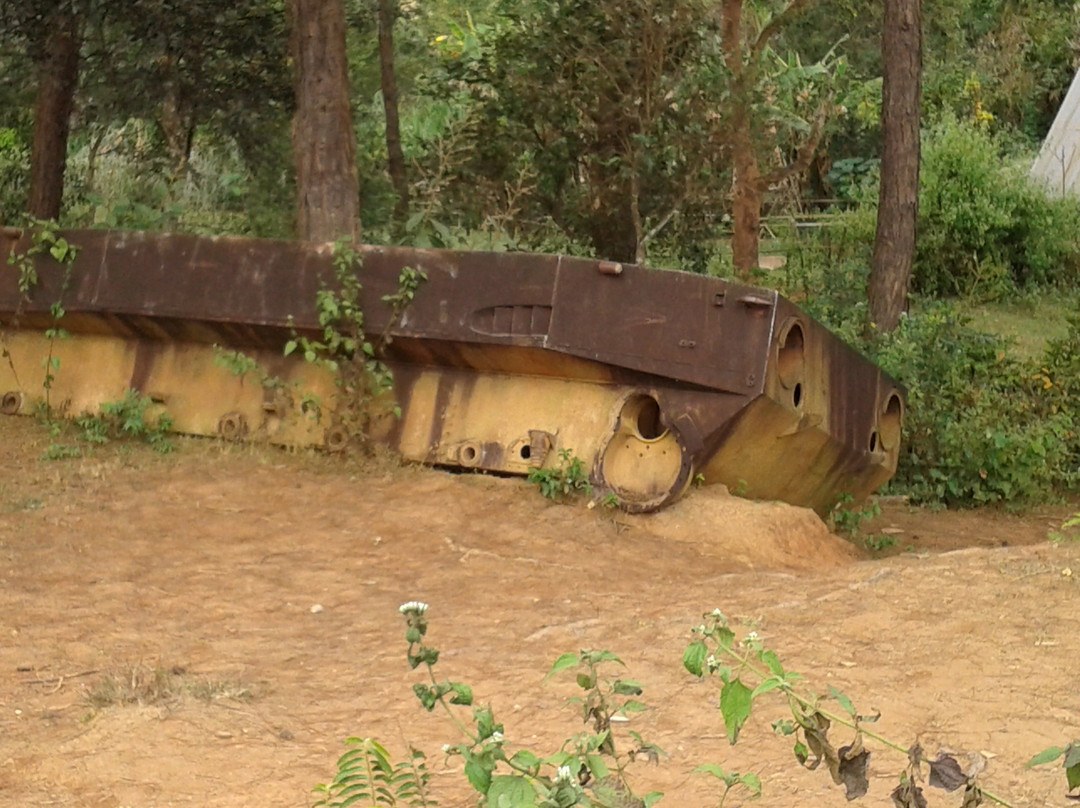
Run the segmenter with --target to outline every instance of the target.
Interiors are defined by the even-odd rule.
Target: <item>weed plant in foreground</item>
[[[559,656],[547,676],[573,673],[581,694],[570,701],[577,709],[583,726],[549,755],[513,745],[490,707],[475,705],[473,689],[466,683],[436,677],[439,650],[428,644],[428,604],[412,600],[399,608],[406,622],[407,661],[412,670],[422,669],[426,677],[412,688],[426,712],[441,711],[458,734],[458,742],[443,745],[444,756],[463,758],[463,773],[477,795],[476,805],[492,808],[649,808],[661,800],[662,792],[636,793],[630,774],[642,762],[658,764],[665,751],[621,724],[627,715],[645,710],[642,684],[624,675],[625,664],[612,652],[584,650]],[[739,637],[720,610],[705,613],[681,659],[689,674],[718,681],[720,713],[729,742],[734,745],[759,698],[783,698],[792,715],[773,723],[774,733],[793,740],[794,758],[805,769],[825,771],[850,801],[865,797],[869,791],[868,768],[872,744],[896,752],[901,770],[889,800],[897,808],[927,808],[924,787],[957,794],[959,808],[971,808],[988,803],[1010,807],[1008,800],[983,788],[979,779],[987,764],[981,753],[971,753],[965,768],[954,754],[941,751],[932,759],[918,742],[907,748],[867,728],[881,716],[861,714],[847,695],[831,686],[825,696],[807,689],[800,674],[786,670],[777,654],[765,646],[754,630]],[[315,788],[322,795],[316,807],[434,805],[424,753],[411,748],[409,760],[395,763],[386,749],[372,738],[349,738],[349,749],[339,760],[336,778]],[[757,774],[726,771],[722,766],[705,762],[693,771],[717,779],[717,808],[733,793],[756,798],[763,791]],[[1063,759],[1071,800],[1080,799],[1071,793],[1080,788],[1080,740],[1065,747],[1052,747],[1032,758],[1029,767]],[[851,740],[838,748],[828,734],[839,727]]]

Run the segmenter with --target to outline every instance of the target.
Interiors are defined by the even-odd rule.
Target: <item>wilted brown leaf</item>
[[[955,757],[945,754],[939,754],[936,760],[930,762],[930,772],[928,783],[931,787],[941,788],[948,792],[955,791],[968,781]]]
[[[963,801],[960,808],[976,808],[983,804],[983,796],[981,790],[974,781],[969,781],[965,789],[963,796]]]
[[[870,752],[863,749],[860,734],[851,746],[841,747],[838,753],[839,757],[838,775],[845,788],[846,799],[850,801],[864,796],[868,790],[868,776],[867,771]]]
[[[893,790],[890,795],[893,803],[896,808],[927,808],[927,802],[920,787],[916,786],[914,782],[910,779],[904,781]]]

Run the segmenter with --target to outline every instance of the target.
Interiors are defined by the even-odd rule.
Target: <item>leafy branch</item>
[[[374,340],[365,332],[364,289],[359,277],[363,260],[350,241],[344,240],[335,243],[333,263],[337,289],[323,287],[316,294],[317,317],[321,335],[315,339],[293,331],[283,350],[286,356],[299,352],[307,361],[332,371],[341,394],[337,413],[350,438],[366,442],[371,426],[373,402],[391,390],[394,377],[382,358],[391,341],[391,331],[399,322],[426,277],[425,272],[406,266],[399,273],[397,292],[381,297],[390,308],[390,315],[382,332]],[[391,408],[396,418],[401,416],[400,407],[395,404]]]
[[[415,683],[413,690],[423,707],[431,713],[439,705],[465,740],[442,747],[445,755],[463,757],[465,776],[487,805],[503,808],[569,808],[573,806],[612,808],[638,803],[648,808],[663,796],[657,791],[636,798],[628,780],[627,766],[638,760],[657,762],[664,751],[632,731],[627,731],[628,748],[620,752],[612,724],[646,708],[640,700],[642,685],[632,680],[606,674],[612,666],[626,667],[618,657],[607,651],[586,651],[561,655],[553,665],[547,677],[575,669],[577,685],[583,693],[572,701],[579,706],[586,729],[568,738],[556,753],[542,758],[525,748],[509,754],[502,724],[497,722],[491,708],[475,706],[472,689],[462,682],[437,680],[434,670],[440,652],[426,643],[428,604],[413,601],[399,608],[406,620],[407,659],[411,668],[426,667],[429,683]],[[460,713],[462,707],[472,707],[471,722],[463,720]]]
[[[682,658],[685,669],[699,678],[716,675],[722,683],[719,704],[730,744],[735,744],[757,698],[774,690],[785,696],[793,718],[776,721],[772,726],[777,735],[794,736],[793,753],[800,764],[812,771],[824,763],[835,784],[844,786],[849,801],[866,795],[869,784],[867,774],[870,752],[864,747],[867,738],[905,755],[909,763],[891,797],[896,808],[925,808],[926,802],[920,783],[924,781],[923,766],[928,767],[927,785],[952,792],[964,787],[962,808],[974,808],[987,799],[1005,807],[1011,805],[1004,799],[983,789],[976,779],[985,764],[980,760],[965,773],[952,755],[941,753],[933,761],[926,756],[920,744],[907,748],[865,727],[879,719],[880,714],[861,715],[846,695],[832,686],[827,697],[801,687],[802,674],[785,670],[776,652],[766,649],[754,631],[738,641],[724,614],[716,610],[704,615],[704,622],[692,630],[697,637],[687,647]],[[834,723],[854,731],[851,743],[836,749],[827,734]],[[822,702],[832,698],[839,706],[839,710],[827,709]]]

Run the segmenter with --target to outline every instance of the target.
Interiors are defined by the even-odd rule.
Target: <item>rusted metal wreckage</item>
[[[373,435],[407,458],[429,464],[514,474],[559,463],[558,449],[568,449],[585,462],[596,490],[613,493],[628,511],[656,510],[678,498],[693,481],[724,484],[745,494],[828,510],[843,493],[859,500],[886,482],[896,469],[904,407],[904,392],[896,382],[776,292],[697,275],[567,257],[363,246],[361,253],[368,333],[380,332],[392,316],[382,297],[396,293],[400,269],[409,265],[428,277],[396,325],[386,354],[401,415],[378,420]],[[332,414],[338,390],[329,371],[281,351],[292,335],[320,335],[315,296],[334,279],[331,245],[102,231],[75,231],[62,234],[81,250],[68,271],[50,258],[35,258],[38,281],[25,295],[18,290],[18,272],[1,259],[29,251],[29,235],[7,228],[0,237],[0,323],[6,360],[0,362],[2,413],[31,413],[43,397],[43,365],[48,356],[60,359],[49,397],[70,415],[95,411],[133,388],[165,408],[180,432],[336,448],[344,438]],[[216,345],[244,352],[281,383],[268,386],[221,366]],[[298,389],[320,396],[326,405],[319,420],[299,413]],[[49,340],[50,306],[62,299],[67,340]]]

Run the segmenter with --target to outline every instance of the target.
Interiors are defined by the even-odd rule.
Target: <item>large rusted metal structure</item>
[[[613,493],[628,511],[648,511],[672,502],[694,481],[720,482],[754,497],[779,499],[825,511],[844,493],[860,499],[886,482],[896,469],[904,406],[903,392],[897,383],[777,293],[697,275],[558,256],[441,251],[369,246],[361,249],[366,324],[371,334],[387,327],[391,314],[380,299],[397,291],[399,272],[406,265],[423,271],[428,278],[400,319],[389,323],[393,339],[386,352],[401,416],[378,419],[373,435],[407,458],[429,464],[518,474],[559,463],[558,450],[567,448],[586,463],[596,489]],[[63,234],[81,250],[68,270],[47,257],[35,259],[38,282],[23,295],[13,266],[0,271],[0,320],[5,358],[0,364],[0,410],[7,414],[29,412],[43,396],[43,363],[49,355],[60,360],[49,396],[70,414],[95,411],[134,388],[166,409],[179,431],[195,434],[260,437],[283,444],[338,446],[343,438],[333,416],[338,392],[330,372],[281,351],[293,334],[318,335],[317,291],[334,283],[331,245],[106,231],[76,231]],[[244,352],[281,383],[270,385],[220,366],[220,347]],[[26,233],[0,230],[0,257],[28,252]],[[48,339],[51,305],[62,299],[67,340]],[[320,419],[302,414],[296,390],[320,396],[324,405]]]

